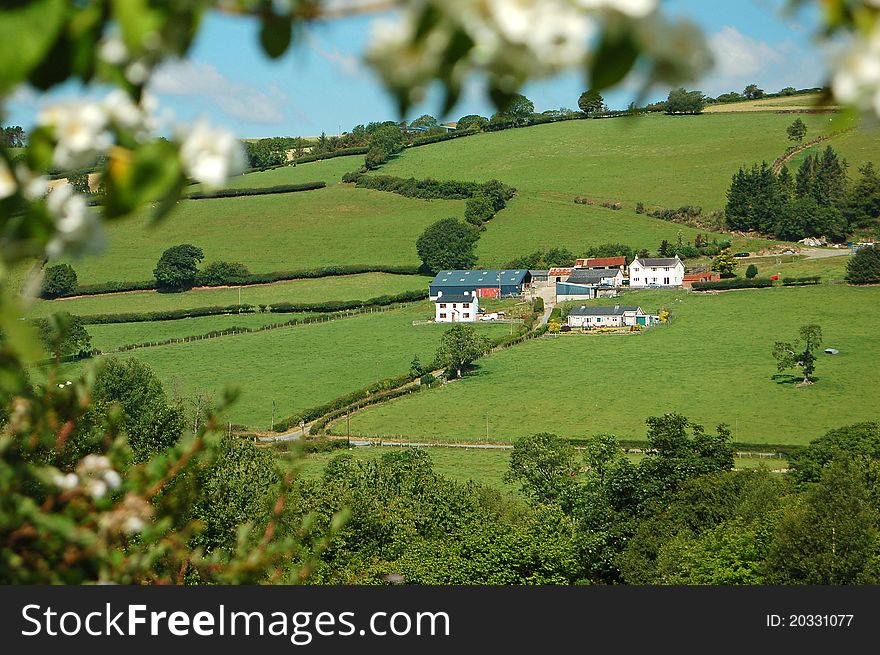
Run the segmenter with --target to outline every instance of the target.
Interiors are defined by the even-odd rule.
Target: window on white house
[[[461,306],[465,309],[469,309],[470,307],[470,303],[465,303]]]
[[[664,280],[663,284],[665,285],[669,285],[670,283],[670,278],[668,277],[666,277],[662,280]]]
[[[441,309],[445,309],[446,307],[446,303],[440,303],[440,307]]]
[[[452,306],[453,309],[456,309],[457,306],[456,303],[453,303]]]
[[[447,313],[440,313],[439,317],[442,319],[448,318],[447,317]]]
[[[470,314],[468,313],[464,313],[463,316],[464,319],[466,319],[470,317]]]

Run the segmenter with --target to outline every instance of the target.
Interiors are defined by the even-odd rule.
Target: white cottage
[[[435,322],[476,322],[479,310],[479,298],[475,291],[465,291],[459,294],[445,293],[441,292],[434,302],[435,306]]]
[[[629,286],[633,288],[656,287],[680,287],[683,283],[685,268],[683,263],[677,256],[673,258],[636,258],[629,267]]]
[[[638,306],[626,306],[616,305],[612,306],[586,306],[574,307],[569,311],[567,323],[573,327],[591,328],[606,327],[625,327],[639,325],[647,327],[656,323],[655,317],[648,315]]]

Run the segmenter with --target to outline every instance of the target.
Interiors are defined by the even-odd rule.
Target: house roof
[[[453,294],[443,294],[434,301],[436,303],[466,303],[475,302],[476,297],[475,295]]]
[[[529,274],[528,269],[504,270],[478,270],[448,270],[440,271],[431,282],[431,286],[460,287],[469,290],[484,287],[496,287],[500,285],[521,285]]]
[[[675,266],[682,261],[677,257],[673,258],[637,258],[635,261],[639,262],[642,266],[659,267]]]
[[[577,260],[577,264],[586,268],[599,267],[611,267],[626,266],[626,256],[619,256],[617,257],[591,258]]]
[[[638,306],[625,306],[618,305],[614,306],[594,306],[590,307],[586,306],[574,307],[569,311],[569,315],[582,316],[620,316],[627,312],[638,312],[642,309]]]
[[[576,284],[598,284],[604,279],[618,277],[621,273],[619,269],[575,269],[565,282]]]
[[[568,267],[553,267],[548,270],[548,275],[570,275],[573,269],[574,268]]]
[[[686,281],[700,281],[705,279],[707,280],[715,278],[716,276],[720,278],[720,274],[713,272],[704,272],[700,273],[687,274],[682,278]]]
[[[549,275],[549,269],[530,269],[529,272],[533,277],[541,276],[545,277]]]

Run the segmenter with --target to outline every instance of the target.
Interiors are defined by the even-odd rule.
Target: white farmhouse
[[[479,298],[475,291],[465,291],[461,293],[445,293],[441,292],[434,302],[435,306],[435,322],[476,322],[479,309]]]
[[[648,315],[638,306],[626,306],[617,305],[613,306],[586,306],[574,307],[569,312],[567,323],[572,327],[590,328],[607,327],[623,327],[639,325],[647,327],[656,323],[656,317]]]
[[[629,267],[629,286],[633,288],[656,287],[682,287],[685,270],[683,262],[677,256],[673,258],[636,258]]]

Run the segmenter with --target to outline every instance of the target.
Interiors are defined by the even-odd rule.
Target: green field
[[[335,265],[410,265],[419,263],[414,244],[419,234],[432,222],[447,216],[463,214],[463,201],[427,201],[410,199],[394,194],[343,186],[335,186],[327,189],[289,194],[191,201],[182,201],[168,219],[152,229],[145,217],[125,220],[108,225],[108,248],[101,255],[71,262],[76,270],[82,285],[116,280],[150,280],[159,257],[166,248],[181,243],[190,243],[204,249],[206,261],[222,260],[243,262],[254,272],[296,270]]]
[[[501,266],[511,259],[541,249],[564,247],[578,254],[585,252],[586,247],[603,243],[622,242],[636,249],[646,248],[653,252],[657,250],[664,239],[674,242],[680,229],[685,240],[692,242],[698,232],[721,241],[731,238],[728,234],[712,233],[635,213],[632,209],[611,210],[600,206],[575,204],[571,198],[564,199],[547,194],[535,195],[519,195],[509,202],[508,206],[492,220],[478,243],[477,250],[480,263],[486,266]],[[764,240],[733,237],[734,249],[759,249],[775,242]]]
[[[432,177],[439,179],[483,180],[495,177],[518,188],[523,194],[537,194],[545,191],[665,206],[698,205],[705,210],[718,209],[725,204],[725,193],[733,174],[741,166],[764,160],[771,162],[790,146],[785,129],[793,120],[792,116],[769,113],[737,114],[732,113],[695,116],[650,115],[645,117],[572,121],[478,135],[407,150],[400,157],[382,167],[381,173],[403,176]],[[820,134],[829,120],[823,115],[801,115],[812,136]]]
[[[120,293],[78,297],[36,302],[28,312],[30,316],[47,316],[53,313],[63,311],[79,315],[157,311],[215,306],[227,306],[240,303],[255,305],[283,302],[312,303],[340,300],[365,300],[383,295],[392,295],[415,290],[426,290],[431,278],[422,276],[375,273],[362,274],[314,279],[304,279],[241,287],[239,292],[239,287],[201,288],[181,293],[160,293],[153,291]]]
[[[872,127],[844,132],[799,153],[790,159],[787,163],[788,168],[794,174],[808,154],[821,154],[828,145],[832,146],[839,156],[846,160],[849,165],[848,173],[851,179],[859,179],[858,169],[868,161],[872,161],[876,167],[880,167],[880,128]],[[814,138],[818,133],[808,132],[806,139]],[[825,118],[826,123],[829,118]]]
[[[415,439],[482,441],[488,441],[507,442],[525,434],[548,430],[571,438],[609,431],[621,438],[644,439],[646,417],[676,411],[710,426],[720,422],[729,423],[738,443],[803,444],[834,427],[879,417],[880,391],[872,382],[880,355],[880,288],[854,288],[841,285],[822,285],[818,287],[737,291],[705,296],[680,292],[627,292],[620,302],[638,304],[648,311],[670,307],[674,321],[639,335],[613,336],[572,335],[539,339],[486,357],[470,378],[421,395],[364,410],[352,417],[352,432],[368,436],[401,435]],[[839,356],[819,355],[816,385],[800,389],[772,378],[778,372],[770,353],[774,340],[793,338],[800,325],[818,322],[825,332],[825,345],[840,349]],[[441,408],[471,406],[475,411],[457,414],[453,422]]]
[[[270,428],[272,401],[276,403],[276,418],[280,419],[368,385],[379,379],[401,374],[407,371],[415,353],[426,363],[432,360],[439,338],[448,326],[434,325],[412,326],[412,320],[430,317],[433,310],[429,302],[417,306],[349,318],[318,325],[298,326],[250,334],[237,335],[196,342],[143,349],[121,357],[134,356],[148,364],[171,390],[181,396],[210,391],[218,399],[223,388],[233,386],[242,390],[240,401],[229,410],[228,420],[257,429]],[[483,334],[494,336],[506,333],[510,325],[478,325]],[[148,330],[150,324],[136,324]]]
[[[225,187],[232,188],[261,188],[289,184],[297,184],[320,181],[324,181],[328,186],[338,184],[345,173],[359,169],[363,164],[364,159],[362,155],[338,157],[296,165],[267,170],[248,173],[231,179]],[[201,189],[197,184],[191,188],[192,192]]]
[[[228,329],[235,327],[256,328],[265,325],[282,323],[294,318],[307,320],[315,315],[311,313],[283,314],[268,313],[255,313],[212,316],[163,321],[122,323],[101,325],[88,325],[87,330],[92,339],[92,347],[106,352],[123,346],[183,337],[203,335],[212,331]]]

